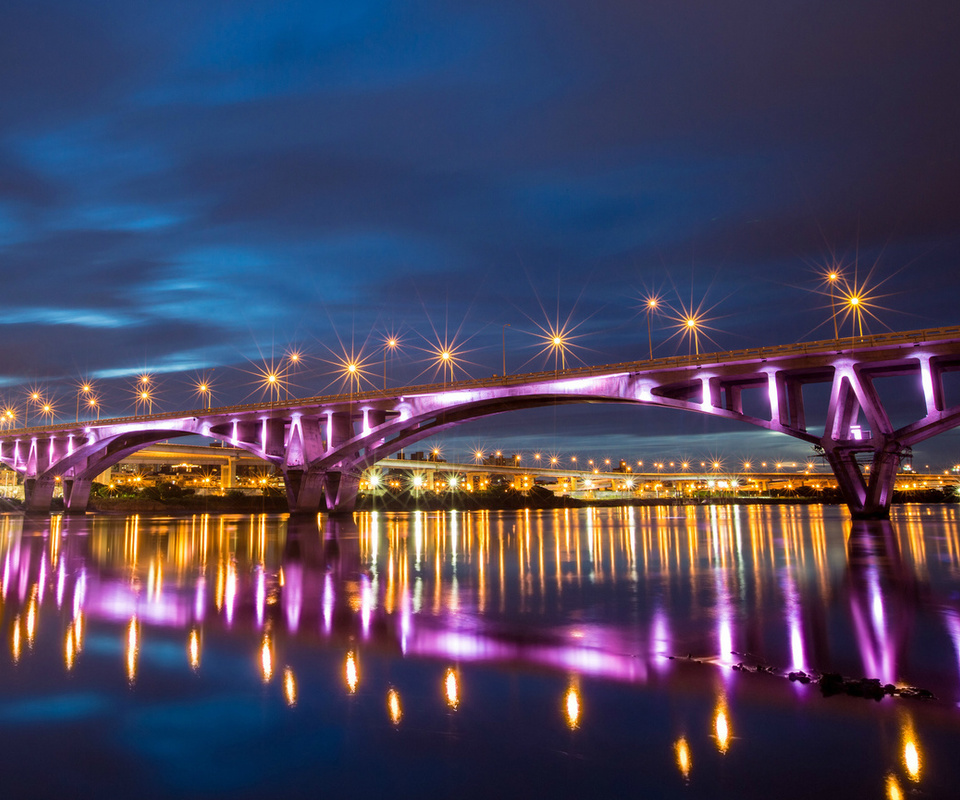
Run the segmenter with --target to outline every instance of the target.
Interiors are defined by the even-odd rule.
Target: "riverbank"
[[[831,497],[768,496],[762,497],[642,498],[579,499],[539,492],[528,494],[512,493],[486,494],[449,493],[440,495],[404,495],[379,496],[361,495],[355,510],[403,512],[416,510],[433,511],[521,510],[560,509],[591,507],[674,507],[704,505],[840,505],[839,498]],[[281,514],[289,511],[286,499],[283,495],[249,496],[234,493],[226,496],[191,495],[165,499],[126,497],[122,498],[92,497],[87,510],[95,513],[118,514],[140,513],[149,514],[192,514],[203,513],[226,514]],[[893,505],[905,503],[954,503],[957,498],[937,492],[896,494]],[[0,513],[22,512],[21,501],[0,498]],[[62,501],[55,499],[51,510],[55,513],[63,511]]]

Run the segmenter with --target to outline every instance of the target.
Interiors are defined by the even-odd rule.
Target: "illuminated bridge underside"
[[[85,510],[93,478],[146,445],[177,436],[200,435],[246,450],[283,471],[291,512],[349,512],[355,504],[360,474],[374,463],[421,439],[464,422],[511,410],[558,404],[617,402],[690,411],[746,423],[797,438],[821,448],[854,517],[887,517],[897,467],[903,454],[913,445],[960,424],[960,404],[946,405],[944,374],[960,369],[960,327],[719,353],[460,382],[344,395],[36,428],[0,434],[0,460],[23,475],[27,510],[48,511],[56,482],[61,480],[67,510]],[[908,377],[923,415],[904,427],[894,429],[875,384],[878,378]],[[816,384],[829,385],[829,400],[808,410],[803,388]],[[818,425],[808,425],[808,412]]]

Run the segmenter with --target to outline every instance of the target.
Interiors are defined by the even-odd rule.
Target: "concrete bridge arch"
[[[109,466],[148,444],[174,437],[200,434],[249,451],[283,472],[291,512],[349,512],[355,501],[360,474],[379,459],[445,429],[494,414],[549,405],[611,403],[663,407],[737,421],[790,436],[817,447],[831,467],[854,517],[886,517],[899,460],[916,443],[960,424],[960,404],[947,404],[943,376],[960,368],[960,327],[782,346],[460,382],[453,385],[433,385],[166,414],[0,433],[0,460],[23,474],[28,509],[45,510],[59,476],[69,510],[84,509],[91,479]],[[895,428],[877,390],[876,379],[892,375],[913,377],[923,413],[906,426]],[[824,426],[809,424],[804,387],[813,384],[829,386],[829,398],[816,416]],[[762,402],[744,403],[751,394]]]

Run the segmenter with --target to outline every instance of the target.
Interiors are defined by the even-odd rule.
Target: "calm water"
[[[899,507],[891,523],[852,523],[836,508],[785,506],[450,513],[357,514],[354,522],[289,522],[282,516],[0,518],[0,769],[4,796],[255,797],[386,796],[449,797],[955,797],[960,781],[960,516],[953,507]],[[782,676],[796,669],[837,672],[932,690],[937,699],[828,697]],[[739,663],[770,666],[777,675],[734,671]]]

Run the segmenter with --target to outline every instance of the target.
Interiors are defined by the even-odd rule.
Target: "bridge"
[[[513,410],[574,403],[612,403],[669,408],[741,422],[798,439],[820,449],[854,518],[887,518],[899,460],[916,444],[960,424],[960,402],[948,403],[944,375],[960,369],[960,326],[594,366],[409,387],[34,427],[0,432],[0,460],[22,476],[26,511],[46,513],[59,481],[68,513],[85,511],[94,477],[149,444],[181,436],[203,436],[249,452],[282,471],[291,514],[348,513],[353,509],[364,469],[418,441],[465,422]],[[895,429],[876,382],[887,377],[908,377],[914,395],[915,419]],[[825,401],[809,403],[803,389],[818,384],[828,388]]]

